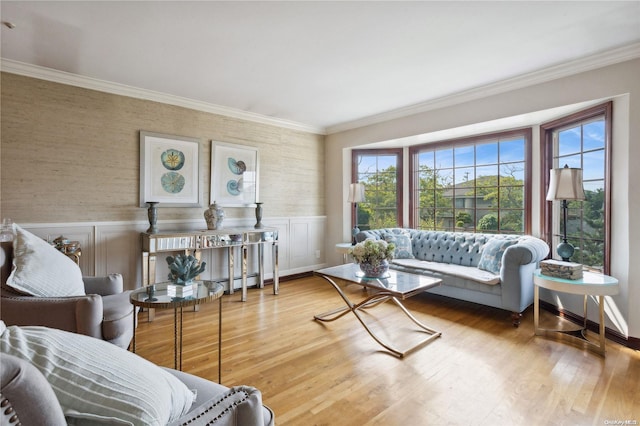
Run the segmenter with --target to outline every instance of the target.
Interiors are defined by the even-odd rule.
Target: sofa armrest
[[[174,424],[182,424],[190,420],[195,418],[196,413],[201,413],[217,401],[219,401],[224,394],[230,389],[222,385],[191,374],[176,370],[163,367],[163,369],[176,377],[181,381],[190,389],[196,391],[196,398],[190,411]],[[266,426],[274,426],[274,414],[271,409],[262,405],[263,423],[257,423]],[[211,420],[207,414],[203,419]],[[245,388],[253,392],[254,388]],[[195,423],[187,423],[192,426]]]
[[[86,335],[102,339],[103,304],[102,297],[95,294],[73,297],[50,298],[27,296],[13,296],[3,293],[0,303],[2,320],[9,325],[17,325],[44,326]]]
[[[229,389],[224,393],[214,397],[171,424],[171,426],[185,425],[195,426],[213,424],[224,426],[266,426],[273,425],[273,414],[270,409],[263,406],[262,399],[260,391],[252,387],[246,386],[236,386]],[[269,418],[265,418],[265,409],[269,414]]]
[[[2,413],[0,413],[0,424],[44,425],[49,426],[62,425],[66,423],[62,409],[59,404],[54,392],[45,378],[35,367],[28,362],[17,357],[3,353],[0,359],[0,367],[1,398]]]
[[[85,286],[85,294],[97,294],[103,296],[121,293],[124,291],[123,278],[121,274],[110,274],[106,276],[94,277],[83,277],[83,281]]]
[[[508,247],[503,254],[500,274],[502,290],[501,294],[503,307],[513,312],[521,313],[529,306],[533,303],[533,272],[538,266],[539,262],[545,258],[549,252],[549,247],[544,241],[534,237],[528,237],[521,240],[518,244]]]

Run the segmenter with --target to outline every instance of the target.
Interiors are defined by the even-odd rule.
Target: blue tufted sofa
[[[542,240],[532,236],[502,235],[421,230],[398,228],[385,228],[359,232],[355,239],[359,242],[368,238],[383,239],[396,244],[396,255],[391,264],[391,268],[407,272],[423,274],[443,279],[442,286],[427,290],[434,293],[511,311],[514,326],[518,326],[523,311],[533,303],[533,272],[549,252],[549,246]]]

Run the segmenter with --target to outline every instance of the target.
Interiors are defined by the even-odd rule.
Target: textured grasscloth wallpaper
[[[211,140],[258,147],[260,160],[260,198],[264,203],[264,217],[325,215],[325,149],[323,136],[246,121],[174,106],[95,91],[2,72],[1,89],[1,192],[0,215],[21,223],[147,220],[146,210],[139,207],[139,130],[198,138],[201,144],[202,165],[200,172],[203,195],[203,208],[164,208],[160,210],[160,219],[184,219],[201,218],[209,201]],[[243,209],[226,208],[226,217],[244,217],[252,214]]]

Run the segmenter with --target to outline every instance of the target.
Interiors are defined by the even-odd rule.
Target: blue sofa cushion
[[[480,269],[497,274],[500,273],[501,261],[503,254],[506,248],[517,243],[517,240],[510,240],[495,238],[490,240],[483,246],[480,260],[477,267]]]
[[[382,238],[388,243],[393,243],[395,246],[394,258],[399,259],[413,259],[414,257],[412,251],[412,242],[409,234],[400,232],[401,233],[385,233]]]

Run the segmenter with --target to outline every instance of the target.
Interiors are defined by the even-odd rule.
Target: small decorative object
[[[147,301],[157,301],[157,298],[153,297],[155,296],[155,291],[156,289],[155,284],[153,284],[146,287],[146,293],[148,297],[146,300]]]
[[[80,241],[71,241],[64,236],[60,236],[53,240],[53,246],[58,250],[64,254],[72,254],[80,249]]]
[[[152,234],[156,233],[158,232],[157,223],[157,219],[158,215],[157,210],[157,206],[158,202],[147,202],[148,206],[148,218],[150,225],[146,232]]]
[[[583,278],[583,268],[582,264],[570,262],[560,261],[552,259],[540,261],[541,273],[548,276],[572,280],[578,280]]]
[[[389,268],[389,261],[393,259],[395,248],[395,244],[387,242],[383,240],[377,240],[369,238],[364,241],[357,244],[350,249],[349,253],[359,265],[365,277],[378,278],[385,276]]]
[[[204,215],[207,225],[208,230],[214,230],[221,229],[223,221],[225,214],[223,209],[219,207],[215,201],[214,201],[204,213]]]
[[[197,290],[197,283],[191,283],[193,284],[181,285],[169,284],[167,287],[167,296],[174,298],[186,298],[193,295]]]
[[[262,216],[262,202],[256,202],[256,207],[255,211],[256,221],[257,221],[254,227],[255,229],[259,229],[263,227],[262,222],[261,224]]]
[[[205,270],[206,263],[204,262],[200,263],[199,260],[192,255],[187,255],[182,254],[175,256],[168,256],[166,260],[169,266],[170,271],[167,278],[173,283],[177,285],[185,285],[192,284],[194,278]]]

